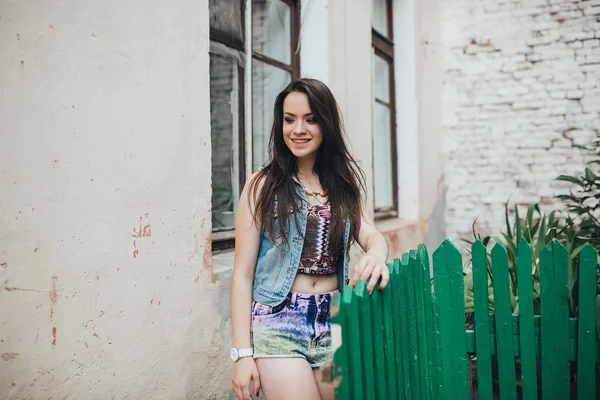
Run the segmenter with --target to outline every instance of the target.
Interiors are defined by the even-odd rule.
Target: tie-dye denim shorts
[[[331,357],[330,306],[332,296],[339,291],[312,295],[290,292],[284,301],[276,306],[269,306],[253,301],[252,306],[252,337],[254,353],[254,358],[305,358],[313,368],[319,367]]]

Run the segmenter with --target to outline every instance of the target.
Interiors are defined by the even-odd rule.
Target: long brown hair
[[[323,189],[327,191],[332,215],[329,231],[329,242],[331,255],[339,255],[344,249],[344,235],[346,218],[351,222],[349,245],[357,240],[361,225],[362,201],[361,191],[365,190],[364,173],[350,154],[345,142],[341,114],[334,96],[325,84],[315,79],[299,79],[290,83],[275,99],[273,122],[268,148],[269,152],[269,163],[258,173],[250,184],[251,198],[256,199],[254,214],[254,223],[261,222],[273,243],[278,244],[277,238],[286,241],[288,237],[286,232],[292,218],[280,218],[279,232],[274,232],[274,205],[277,198],[277,210],[294,210],[294,222],[298,226],[298,212],[301,206],[301,199],[296,190],[296,184],[293,180],[297,173],[297,161],[285,143],[283,136],[283,104],[286,97],[293,92],[306,93],[311,111],[320,127],[323,139],[317,153],[314,171],[318,175]],[[262,181],[262,185],[258,193],[258,181]]]

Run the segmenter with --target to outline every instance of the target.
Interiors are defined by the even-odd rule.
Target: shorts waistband
[[[312,304],[310,303],[319,304],[323,302],[323,301],[330,300],[332,296],[340,291],[336,289],[336,290],[329,292],[314,294],[308,294],[293,292],[289,292],[287,296],[287,300],[293,305],[300,303],[305,303]]]

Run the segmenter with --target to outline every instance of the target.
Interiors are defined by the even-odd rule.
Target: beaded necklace
[[[324,190],[321,192],[315,192],[310,190],[298,179],[299,182],[303,188],[306,194],[313,197],[321,204],[323,204],[322,200],[318,198],[320,197],[318,196],[323,197],[323,198],[327,196],[327,192],[328,191]]]

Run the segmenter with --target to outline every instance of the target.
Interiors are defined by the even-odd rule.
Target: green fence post
[[[467,378],[468,373],[466,347],[466,336],[464,320],[464,285],[462,269],[462,258],[460,253],[451,241],[447,240],[433,253],[435,293],[439,306],[440,325],[435,328],[441,333],[442,390],[440,394],[442,399],[452,399],[463,400],[469,397]]]
[[[397,380],[399,379],[397,375],[397,368],[396,343],[400,337],[400,331],[395,331],[394,322],[394,310],[395,304],[393,296],[397,289],[395,275],[393,265],[388,265],[390,272],[390,279],[388,285],[382,292],[382,303],[385,349],[385,378],[387,390],[390,399],[397,399],[401,397],[398,394]]]
[[[393,323],[395,334],[395,359],[397,375],[397,386],[398,399],[404,400],[409,398],[406,395],[406,383],[407,372],[404,367],[404,352],[405,342],[403,338],[405,334],[405,330],[402,318],[402,300],[403,296],[401,280],[400,259],[394,259],[392,273],[391,277],[394,289],[391,295],[393,302],[392,313],[393,311]]]
[[[370,295],[369,295],[366,282],[359,280],[356,284],[355,291],[357,298],[359,311],[361,316],[360,327],[360,339],[362,350],[362,366],[364,385],[364,400],[377,398],[375,379],[375,369],[373,345],[372,326],[373,323],[371,313]]]
[[[512,329],[512,314],[510,298],[509,273],[508,268],[508,258],[506,249],[498,243],[492,250],[492,264],[494,303],[496,325],[496,335],[498,367],[500,398],[502,400],[516,399],[516,387],[515,364]]]
[[[426,246],[422,244],[418,246],[418,255],[421,272],[422,288],[424,303],[424,316],[426,344],[427,352],[425,356],[428,364],[426,377],[428,386],[428,399],[439,399],[438,391],[436,351],[435,350],[432,296],[431,277],[429,258]]]
[[[597,265],[598,255],[592,246],[588,243],[584,247],[580,253],[579,284],[578,338],[578,358],[577,362],[578,380],[578,399],[592,399],[596,397],[596,378],[595,376],[596,368],[596,291]]]
[[[533,289],[532,268],[532,262],[531,247],[523,237],[518,245],[517,254],[518,276],[518,294],[520,342],[521,378],[523,399],[538,399],[537,380],[536,353],[536,344],[534,330]]]
[[[547,247],[543,249],[540,257],[541,261],[540,281],[541,285],[541,339],[542,373],[542,395],[544,399],[570,399],[569,334],[568,330],[569,324],[567,265],[568,261],[568,255],[566,250],[557,240],[553,240]]]
[[[350,392],[354,400],[362,400],[364,392],[363,367],[363,345],[360,335],[361,321],[357,297],[351,287],[343,292],[342,297],[342,304],[346,306],[348,310],[347,319],[347,325],[348,329],[343,337],[348,344],[347,348],[353,350],[348,354],[350,383]]]
[[[413,393],[411,374],[411,371],[409,365],[409,353],[410,355],[409,338],[412,334],[406,327],[408,326],[407,317],[407,303],[406,301],[408,288],[407,285],[407,272],[408,253],[404,253],[399,265],[399,288],[398,295],[400,316],[402,347],[401,358],[402,356],[402,365],[404,376],[403,382],[404,384],[404,396],[406,400],[413,399],[412,393]]]
[[[377,284],[369,298],[369,302],[371,305],[373,345],[374,353],[375,386],[377,399],[383,399],[387,398],[387,393],[385,377],[386,376],[385,372],[384,333],[384,329],[382,311],[381,294],[379,290],[379,285]]]
[[[414,287],[415,302],[415,322],[417,337],[417,354],[418,382],[420,399],[429,400],[429,385],[428,370],[427,347],[427,334],[425,320],[423,288],[423,283],[421,273],[421,268],[416,251],[410,251],[410,257],[409,264],[411,271],[411,275]]]
[[[414,255],[412,250],[408,257],[402,259],[402,267],[405,271],[404,275],[406,288],[406,298],[405,296],[407,324],[405,328],[408,332],[408,357],[410,377],[410,382],[413,399],[421,399],[419,383],[418,354],[417,350],[419,333],[417,329],[416,318],[415,295],[415,279],[413,265]]]
[[[350,387],[348,352],[348,339],[344,337],[348,330],[345,314],[348,309],[342,305],[342,294],[336,294],[332,299],[330,311],[330,315],[332,342],[336,331],[338,335],[341,333],[341,346],[335,350],[333,358],[334,359],[333,372],[334,382],[336,386],[335,391],[335,395],[337,399],[350,399]],[[346,287],[344,293],[351,290],[353,288]]]
[[[472,265],[474,300],[475,336],[478,391],[478,398],[482,400],[492,400],[492,372],[491,351],[489,318],[488,295],[488,283],[487,252],[485,247],[480,241],[476,241],[472,247]]]

